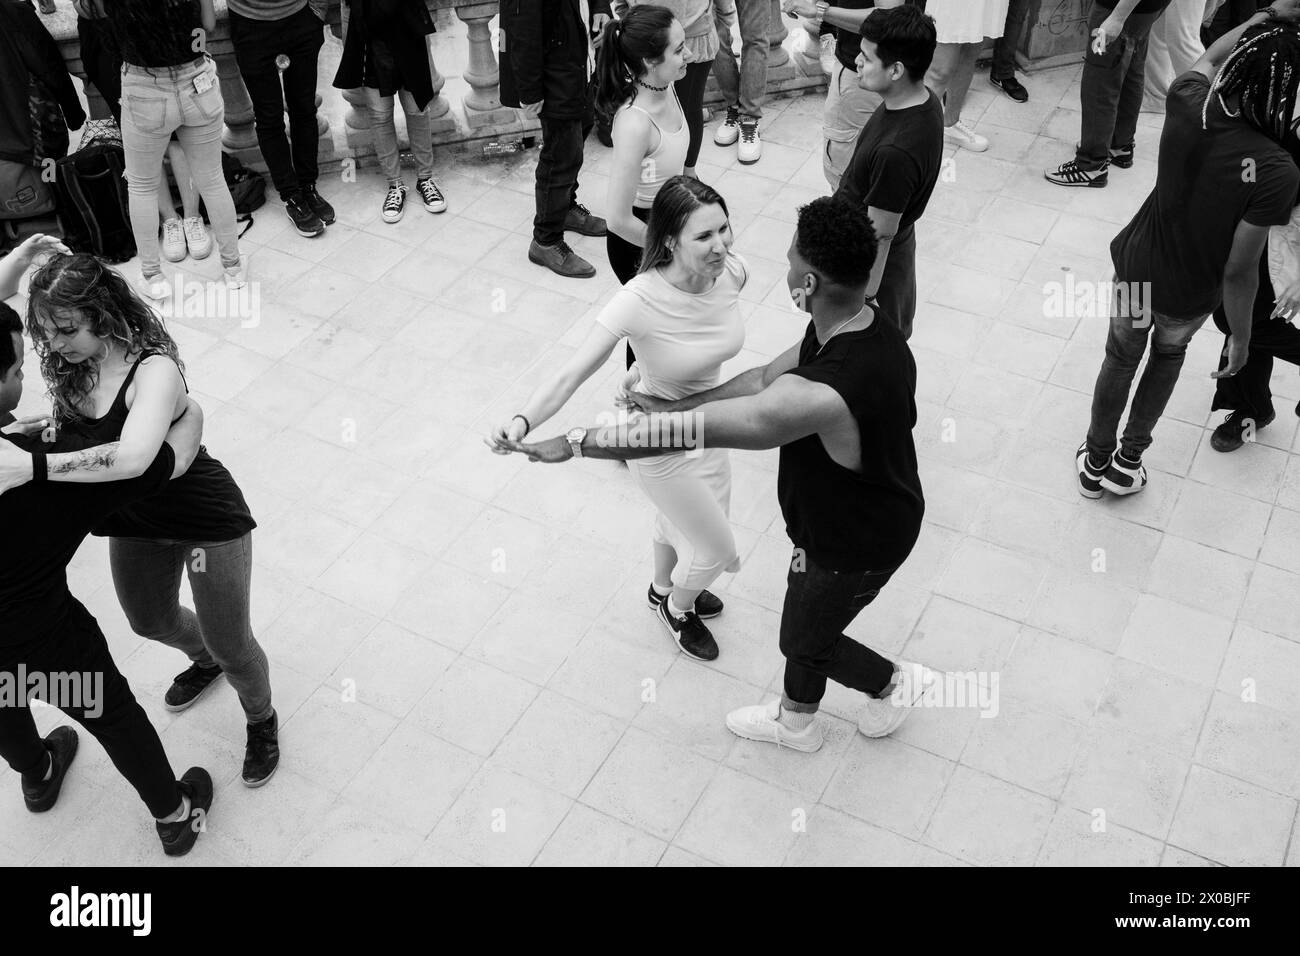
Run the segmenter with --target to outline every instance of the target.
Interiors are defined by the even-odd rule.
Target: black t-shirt
[[[113,482],[91,483],[31,482],[0,495],[0,528],[4,529],[0,552],[0,645],[14,645],[40,638],[56,630],[75,601],[67,587],[66,568],[90,530],[92,524],[120,508],[159,491],[166,484],[176,466],[173,448],[164,442],[152,465],[138,478]],[[9,436],[0,436],[27,450],[30,442]]]
[[[116,0],[105,0],[104,9],[113,26],[124,61],[135,66],[160,69],[190,63],[203,54],[207,44],[198,42],[202,35],[202,15],[198,0],[154,0],[155,15],[149,29],[125,17]]]
[[[1129,224],[1113,239],[1110,249],[1118,280],[1125,282],[1150,282],[1151,309],[1180,319],[1209,315],[1221,300],[1223,275],[1236,228],[1241,221],[1262,227],[1288,223],[1300,186],[1300,173],[1287,151],[1244,121],[1226,116],[1216,97],[1209,105],[1203,130],[1202,114],[1211,81],[1195,70],[1176,78],[1166,98],[1166,119],[1160,142],[1156,186]]]
[[[835,335],[821,351],[811,321],[801,346],[798,365],[788,373],[831,386],[842,397],[858,424],[864,472],[859,475],[832,460],[817,433],[780,447],[778,497],[790,539],[819,566],[832,571],[894,570],[907,558],[919,534],[925,507],[912,433],[917,417],[915,401],[916,364],[901,332],[880,312],[866,330]]]
[[[823,21],[820,30],[821,34],[833,34],[836,42],[835,50],[836,60],[847,69],[856,72],[856,59],[861,49],[861,37],[858,31],[836,27]],[[842,9],[855,10],[869,9],[875,6],[874,0],[837,0],[833,5]]]
[[[169,483],[157,494],[112,514],[94,525],[92,533],[97,536],[171,539],[192,542],[224,542],[240,538],[257,527],[241,490],[227,469],[202,447],[186,474]],[[60,430],[57,442],[47,450],[51,452],[75,451],[119,440],[129,412],[126,403],[126,393],[142,361],[154,353],[142,354],[125,379],[108,413],[100,419],[78,421],[64,425]]]
[[[900,215],[899,233],[909,228],[924,212],[940,173],[943,149],[943,107],[933,91],[928,91],[928,100],[921,105],[895,110],[886,109],[883,105],[875,110],[858,136],[853,155],[843,175],[837,194],[858,202]]]

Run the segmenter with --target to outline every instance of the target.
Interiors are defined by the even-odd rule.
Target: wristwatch
[[[815,5],[817,12],[816,22],[820,25],[824,22],[824,18],[831,5],[829,2],[824,2],[824,0],[820,0]]]
[[[583,458],[582,444],[587,434],[587,428],[577,427],[568,431],[564,437],[569,446],[574,458]]]

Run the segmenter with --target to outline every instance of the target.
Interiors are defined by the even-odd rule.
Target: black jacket
[[[344,41],[344,49],[332,86],[343,89],[366,87],[377,89],[383,95],[394,95],[397,91],[394,80],[398,77],[422,111],[434,96],[425,37],[437,31],[424,0],[349,0],[349,19]],[[387,49],[377,59],[371,47],[377,41]]]
[[[580,0],[500,0],[500,99],[505,106],[517,107],[544,100],[542,115],[549,119],[582,119],[589,106],[586,66],[587,60],[587,31],[580,22]],[[597,14],[611,15],[610,0],[588,0],[593,19]]]
[[[0,151],[8,160],[38,165],[43,158],[60,158],[67,152],[69,140],[66,128],[79,129],[86,118],[57,43],[24,0],[0,0]]]

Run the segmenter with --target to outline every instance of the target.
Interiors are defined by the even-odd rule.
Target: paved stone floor
[[[920,370],[916,437],[929,509],[922,537],[908,564],[851,631],[886,653],[1000,681],[997,717],[971,709],[921,709],[892,740],[868,740],[854,731],[855,695],[835,688],[826,702],[827,745],[812,757],[735,739],[722,723],[729,708],[768,699],[779,686],[778,617],[788,545],[777,509],[774,454],[734,452],[734,517],[745,566],[718,583],[729,609],[714,625],[723,654],[710,666],[680,656],[645,607],[651,511],[616,464],[592,462],[545,468],[488,453],[479,438],[569,356],[614,286],[600,240],[573,241],[601,270],[594,281],[562,280],[526,262],[533,164],[444,159],[439,173],[451,210],[434,217],[415,207],[394,227],[379,221],[382,185],[373,168],[321,187],[340,212],[324,239],[299,239],[272,200],[244,241],[262,297],[261,325],[187,318],[172,322],[208,420],[207,443],[243,483],[256,515],[255,627],[271,659],[285,760],[269,787],[251,792],[238,783],[244,722],[228,685],[179,718],[159,705],[181,658],[132,635],[114,598],[103,541],[89,540],[71,567],[72,590],[94,611],[177,767],[206,765],[218,786],[208,833],[182,864],[1101,864],[1176,865],[1300,863],[1300,600],[1300,465],[1294,368],[1278,368],[1279,420],[1232,456],[1209,449],[1211,372],[1222,340],[1211,328],[1198,335],[1150,456],[1151,487],[1133,500],[1084,501],[1072,486],[1072,452],[1082,437],[1107,325],[1102,316],[1047,316],[1045,284],[1109,279],[1107,243],[1152,185],[1159,117],[1144,115],[1136,165],[1102,190],[1065,191],[1042,180],[1041,169],[1068,157],[1079,126],[1077,68],[1030,76],[1031,102],[1017,106],[978,77],[967,114],[993,142],[987,154],[958,153],[919,228],[921,303],[912,344]],[[746,291],[747,347],[726,372],[757,364],[799,338],[803,325],[787,308],[783,257],[797,206],[821,193],[819,96],[768,106],[763,161],[746,169],[708,142],[699,171],[726,196],[753,279]],[[56,812],[27,815],[12,777],[0,791],[0,862],[41,864],[163,863],[148,817],[86,734]],[[552,435],[609,407],[619,356],[543,431]],[[602,212],[609,150],[589,144],[581,198]],[[31,365],[25,411],[42,407],[37,368]],[[43,730],[61,716],[42,708]]]

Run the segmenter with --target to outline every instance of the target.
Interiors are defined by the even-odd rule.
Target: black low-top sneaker
[[[1134,159],[1135,147],[1131,145],[1123,150],[1109,149],[1109,165],[1121,169],[1127,169],[1133,167]]]
[[[724,607],[723,601],[705,589],[696,598],[694,610],[702,620],[715,618],[720,615]],[[665,603],[667,595],[659,595],[651,583],[647,591],[648,604],[651,610],[657,610],[660,604]]]
[[[305,237],[315,237],[325,233],[325,225],[312,209],[301,191],[290,195],[284,200],[285,210],[299,234]]]
[[[1027,102],[1029,95],[1027,90],[1014,76],[1002,79],[990,75],[990,81],[993,86],[1002,90],[1005,94],[1018,103]]]
[[[389,184],[381,214],[383,221],[390,224],[400,221],[403,216],[407,190],[404,184]]]
[[[330,203],[320,196],[314,183],[302,187],[301,192],[309,207],[325,225],[334,224],[336,217],[335,211]]]
[[[188,816],[184,819],[169,823],[155,822],[156,828],[166,856],[182,856],[189,853],[201,832],[206,832],[207,818],[213,802],[213,786],[209,773],[201,767],[193,767],[186,771],[177,786],[189,800],[190,804]]]
[[[432,213],[441,213],[447,209],[447,202],[433,178],[416,180],[416,189],[426,210]]]
[[[251,788],[260,787],[269,781],[277,769],[280,756],[278,744],[278,716],[274,711],[269,718],[255,724],[248,724],[246,753],[242,770],[242,783]]]
[[[1275,413],[1271,413],[1265,418],[1257,419],[1244,415],[1234,410],[1211,434],[1211,445],[1217,452],[1229,452],[1237,450],[1254,437],[1254,432],[1270,424],[1275,418]]]
[[[34,813],[46,812],[54,806],[59,796],[64,779],[78,749],[78,735],[72,727],[62,726],[54,729],[43,741],[53,763],[49,779],[31,784],[22,779],[22,792],[27,809]]]
[[[171,712],[181,712],[192,706],[207,688],[223,674],[219,666],[204,667],[197,664],[192,664],[185,671],[175,677],[173,683],[165,695],[164,702],[165,709]]]
[[[607,223],[605,219],[594,215],[583,204],[573,204],[567,212],[564,227],[566,231],[573,231],[585,236],[596,237],[604,237],[607,233]]]
[[[1047,180],[1059,185],[1082,187],[1103,188],[1107,185],[1109,162],[1103,162],[1102,166],[1095,170],[1087,170],[1081,167],[1077,161],[1073,160],[1064,163],[1054,169],[1045,171],[1044,175]]]
[[[694,659],[702,661],[712,661],[718,657],[719,649],[710,631],[702,622],[698,614],[693,611],[687,612],[681,620],[676,619],[669,609],[669,602],[666,600],[660,603],[656,611],[657,616],[667,629],[681,651]]]

